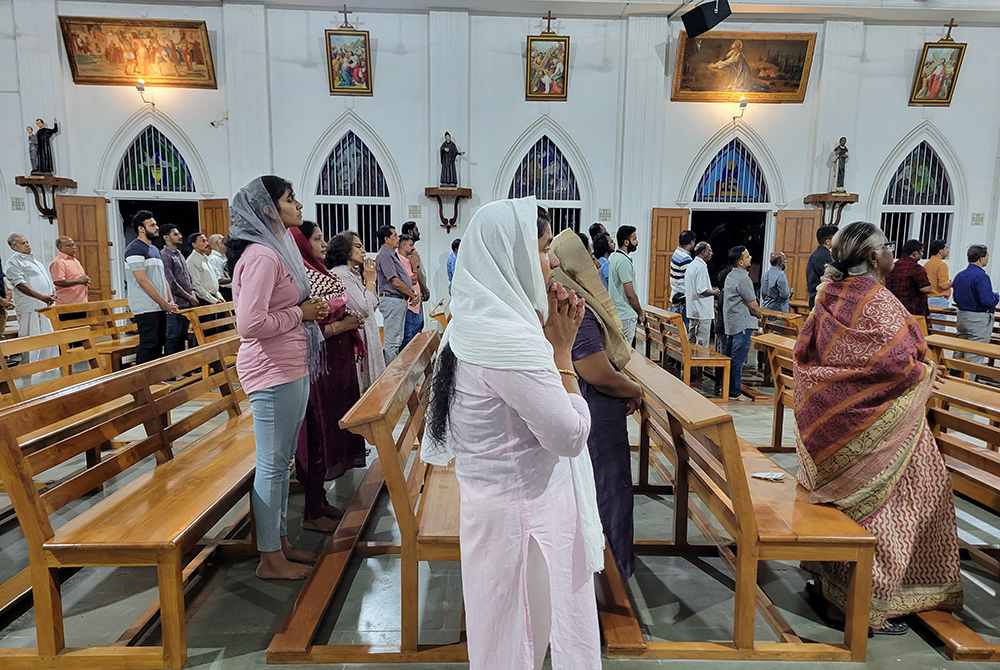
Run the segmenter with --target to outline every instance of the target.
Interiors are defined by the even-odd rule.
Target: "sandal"
[[[874,635],[903,635],[909,631],[909,627],[907,623],[898,617],[897,619],[887,619],[881,628],[873,631]]]

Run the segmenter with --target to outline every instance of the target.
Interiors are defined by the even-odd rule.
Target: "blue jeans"
[[[402,351],[415,336],[423,330],[424,324],[424,318],[421,303],[420,313],[416,314],[407,309],[405,316],[404,333],[400,351]]]
[[[946,308],[949,307],[949,298],[944,296],[940,296],[938,297],[928,297],[928,305]],[[944,331],[944,327],[939,325],[933,325],[931,329]]]
[[[731,365],[729,397],[736,398],[742,395],[741,385],[742,371],[750,350],[751,339],[754,329],[749,328],[729,337],[730,342],[729,346],[730,350]]]
[[[252,496],[252,502],[257,534],[257,549],[262,552],[280,551],[282,537],[287,536],[287,506],[291,464],[306,411],[310,389],[310,381],[307,375],[299,380],[255,391],[249,394],[252,411],[256,449],[256,468]]]

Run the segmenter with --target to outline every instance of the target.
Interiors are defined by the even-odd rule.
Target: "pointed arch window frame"
[[[195,194],[197,190],[192,173],[187,161],[173,142],[153,123],[149,123],[138,133],[122,155],[115,173],[114,189],[120,191],[144,193]],[[174,169],[164,169],[164,164]],[[155,158],[155,163],[148,162]]]
[[[926,256],[930,243],[936,239],[944,239],[950,244],[958,210],[955,186],[947,166],[929,139],[925,138],[920,140],[912,150],[906,153],[890,177],[880,201],[879,225],[890,241],[896,243],[896,257],[901,256],[903,243],[909,239],[916,238],[923,242]],[[927,179],[932,185],[932,193],[922,195],[921,190],[912,186],[918,171],[920,180]],[[910,184],[911,193],[903,190],[903,178]]]
[[[548,209],[552,218],[552,233],[557,234],[567,227],[580,232],[584,202],[578,179],[571,163],[556,141],[544,132],[528,149],[522,156],[511,178],[507,192],[507,198],[535,196],[539,205]],[[540,158],[545,163],[540,167],[543,172],[555,167],[548,175],[529,176],[528,172],[537,169],[531,165]],[[549,180],[554,177],[555,182],[565,182],[566,186],[554,185]]]
[[[692,203],[705,204],[752,204],[756,205],[771,204],[771,194],[763,166],[749,147],[736,136],[728,142],[712,157],[697,184],[692,199]],[[740,161],[736,175],[727,174],[728,165],[735,159]],[[719,183],[728,179],[728,186],[733,190],[719,191]],[[736,194],[731,194],[734,189]],[[712,189],[710,194],[708,188]]]
[[[392,194],[378,156],[354,129],[348,128],[332,146],[314,179],[311,193],[315,207],[315,219],[321,226],[327,239],[344,230],[353,230],[359,234],[367,252],[374,253],[379,250],[375,231],[383,224],[392,225]],[[355,171],[355,179],[331,187],[331,174],[339,173],[342,179],[347,176],[348,171]],[[356,167],[345,164],[356,160]]]

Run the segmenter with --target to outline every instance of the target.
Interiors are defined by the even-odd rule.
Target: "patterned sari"
[[[951,481],[926,419],[926,406],[932,393],[934,368],[928,361],[927,346],[919,326],[893,294],[871,278],[861,276],[823,285],[794,348],[794,412],[800,483],[812,492],[811,502],[834,504],[876,537],[870,626],[878,630],[888,618],[931,609],[958,610],[962,605],[958,538]],[[846,603],[849,564],[826,562],[803,565],[821,580],[824,597],[843,611]]]

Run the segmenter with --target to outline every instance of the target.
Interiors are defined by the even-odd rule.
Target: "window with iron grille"
[[[319,176],[315,195],[317,223],[321,226],[327,239],[346,230],[353,230],[358,233],[367,252],[377,252],[379,244],[375,233],[380,226],[392,223],[390,194],[383,172],[376,157],[353,131],[348,131],[334,147],[328,156]]]
[[[765,203],[770,201],[768,189],[764,174],[752,152],[738,139],[734,139],[713,158],[698,184],[694,198],[694,202],[740,203]]]
[[[195,187],[191,173],[184,159],[171,141],[151,124],[139,133],[123,157],[119,166],[115,184],[115,189],[130,191],[180,192],[195,192]]]
[[[891,179],[884,196],[880,225],[890,241],[895,242],[897,258],[901,253],[903,244],[907,240],[915,237],[923,243],[926,257],[931,241],[941,239],[949,242],[951,226],[955,211],[953,190],[946,168],[932,147],[925,141],[920,143],[902,162]],[[919,219],[919,228],[914,230],[913,222]]]
[[[582,202],[576,177],[567,159],[555,143],[546,134],[529,149],[520,162],[510,185],[508,193],[509,198],[536,196],[539,205],[548,209],[552,222],[552,233],[557,234],[567,227],[579,233],[582,214]]]

